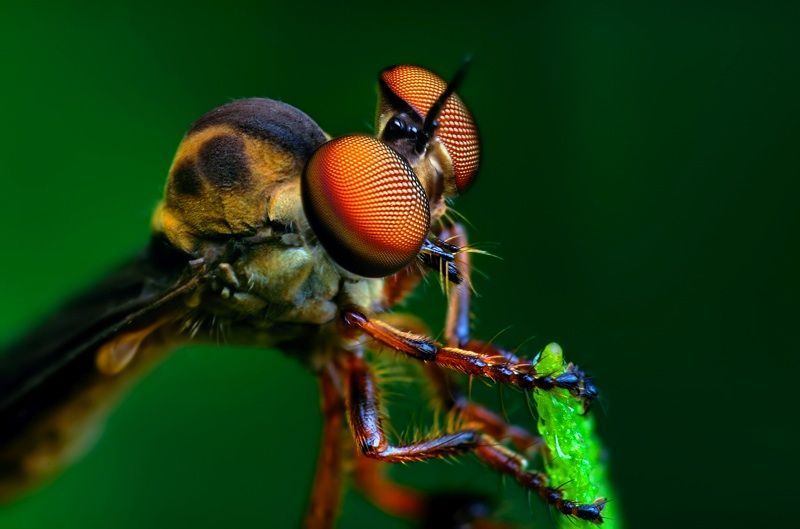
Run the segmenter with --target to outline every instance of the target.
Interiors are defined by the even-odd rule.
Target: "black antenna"
[[[447,101],[450,97],[458,88],[461,84],[466,74],[469,65],[472,57],[468,56],[464,60],[459,68],[449,82],[446,88],[433,104],[428,111],[415,145],[415,150],[419,155],[423,152],[426,145],[432,137],[438,124],[437,119]]]

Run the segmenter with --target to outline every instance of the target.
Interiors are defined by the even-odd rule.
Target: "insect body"
[[[117,396],[152,364],[179,345],[221,334],[230,342],[279,348],[301,360],[319,377],[326,419],[319,466],[305,527],[331,527],[335,517],[342,471],[340,432],[346,418],[356,444],[355,481],[375,503],[389,512],[441,527],[456,526],[477,517],[472,495],[426,496],[403,489],[403,496],[379,471],[382,463],[415,461],[471,452],[497,471],[507,475],[563,513],[600,524],[604,500],[583,504],[569,500],[544,474],[528,469],[525,455],[540,445],[535,437],[464,397],[450,372],[460,372],[529,390],[564,389],[587,404],[597,394],[593,384],[574,368],[556,376],[537,372],[533,365],[500,348],[469,337],[469,259],[463,227],[446,220],[447,200],[468,189],[478,168],[480,150],[477,129],[470,113],[455,93],[463,73],[448,84],[430,71],[414,66],[395,66],[382,71],[375,137],[354,134],[331,140],[309,116],[289,105],[266,99],[245,99],[226,104],[197,119],[183,139],[170,170],[164,196],[153,216],[151,241],[146,250],[85,295],[76,299],[0,356],[0,498],[8,498],[56,471],[88,445],[93,431]],[[458,428],[407,444],[395,444],[386,436],[375,375],[365,359],[364,349],[392,349],[423,363],[442,407],[460,418]],[[416,286],[429,270],[438,270],[451,285],[445,343],[438,343],[420,333],[417,320],[387,311]]]

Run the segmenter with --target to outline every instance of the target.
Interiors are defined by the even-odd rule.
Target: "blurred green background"
[[[412,61],[449,76],[468,52],[475,62],[461,93],[480,122],[485,156],[478,183],[456,206],[472,223],[472,239],[503,259],[477,257],[476,335],[489,338],[504,330],[501,341],[533,353],[552,339],[597,379],[605,404],[597,419],[610,452],[622,510],[629,527],[740,527],[796,521],[796,417],[800,128],[800,5],[796,2],[529,2],[525,4],[442,2],[310,6],[300,2],[189,2],[178,4],[135,2],[16,2],[0,2],[0,41],[2,114],[0,219],[2,287],[0,341],[5,342],[142,245],[175,148],[188,125],[205,111],[236,97],[268,96],[299,106],[334,136],[372,128],[376,72],[389,64]],[[0,511],[0,527],[295,527],[302,515],[319,442],[320,420],[316,382],[296,362],[275,352],[217,347],[182,349],[141,383],[114,413],[98,446],[46,488]],[[534,500],[530,515],[524,494],[468,458],[459,464],[417,464],[394,470],[399,480],[428,488],[465,485],[494,493],[507,516],[540,527],[553,526],[546,509]],[[340,527],[407,527],[388,519],[353,492],[346,494]],[[431,287],[417,295],[408,307],[438,329],[442,321],[441,293]],[[399,429],[414,423],[422,392],[415,386],[395,388]],[[517,420],[528,421],[520,395],[506,391],[506,405]],[[498,394],[492,389],[480,397],[495,407]]]

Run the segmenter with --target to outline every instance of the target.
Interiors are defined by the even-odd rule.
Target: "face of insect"
[[[291,105],[266,99],[244,99],[221,106],[197,120],[181,142],[170,172],[164,198],[154,215],[153,228],[174,246],[214,267],[226,263],[219,280],[231,288],[221,287],[205,305],[219,302],[224,312],[253,316],[270,307],[270,320],[323,324],[336,316],[337,300],[371,308],[382,302],[380,285],[362,279],[388,277],[406,268],[420,256],[424,265],[441,268],[423,257],[432,225],[446,212],[445,199],[469,188],[477,169],[479,153],[478,134],[471,115],[454,91],[460,77],[448,84],[430,71],[415,66],[397,66],[381,72],[377,136],[351,135],[330,140],[312,119]]]

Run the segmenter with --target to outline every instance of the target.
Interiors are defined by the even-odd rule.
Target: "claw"
[[[607,502],[605,498],[601,498],[590,504],[585,504],[577,505],[574,512],[574,515],[579,518],[585,520],[598,524],[602,523],[603,519],[601,513]]]

